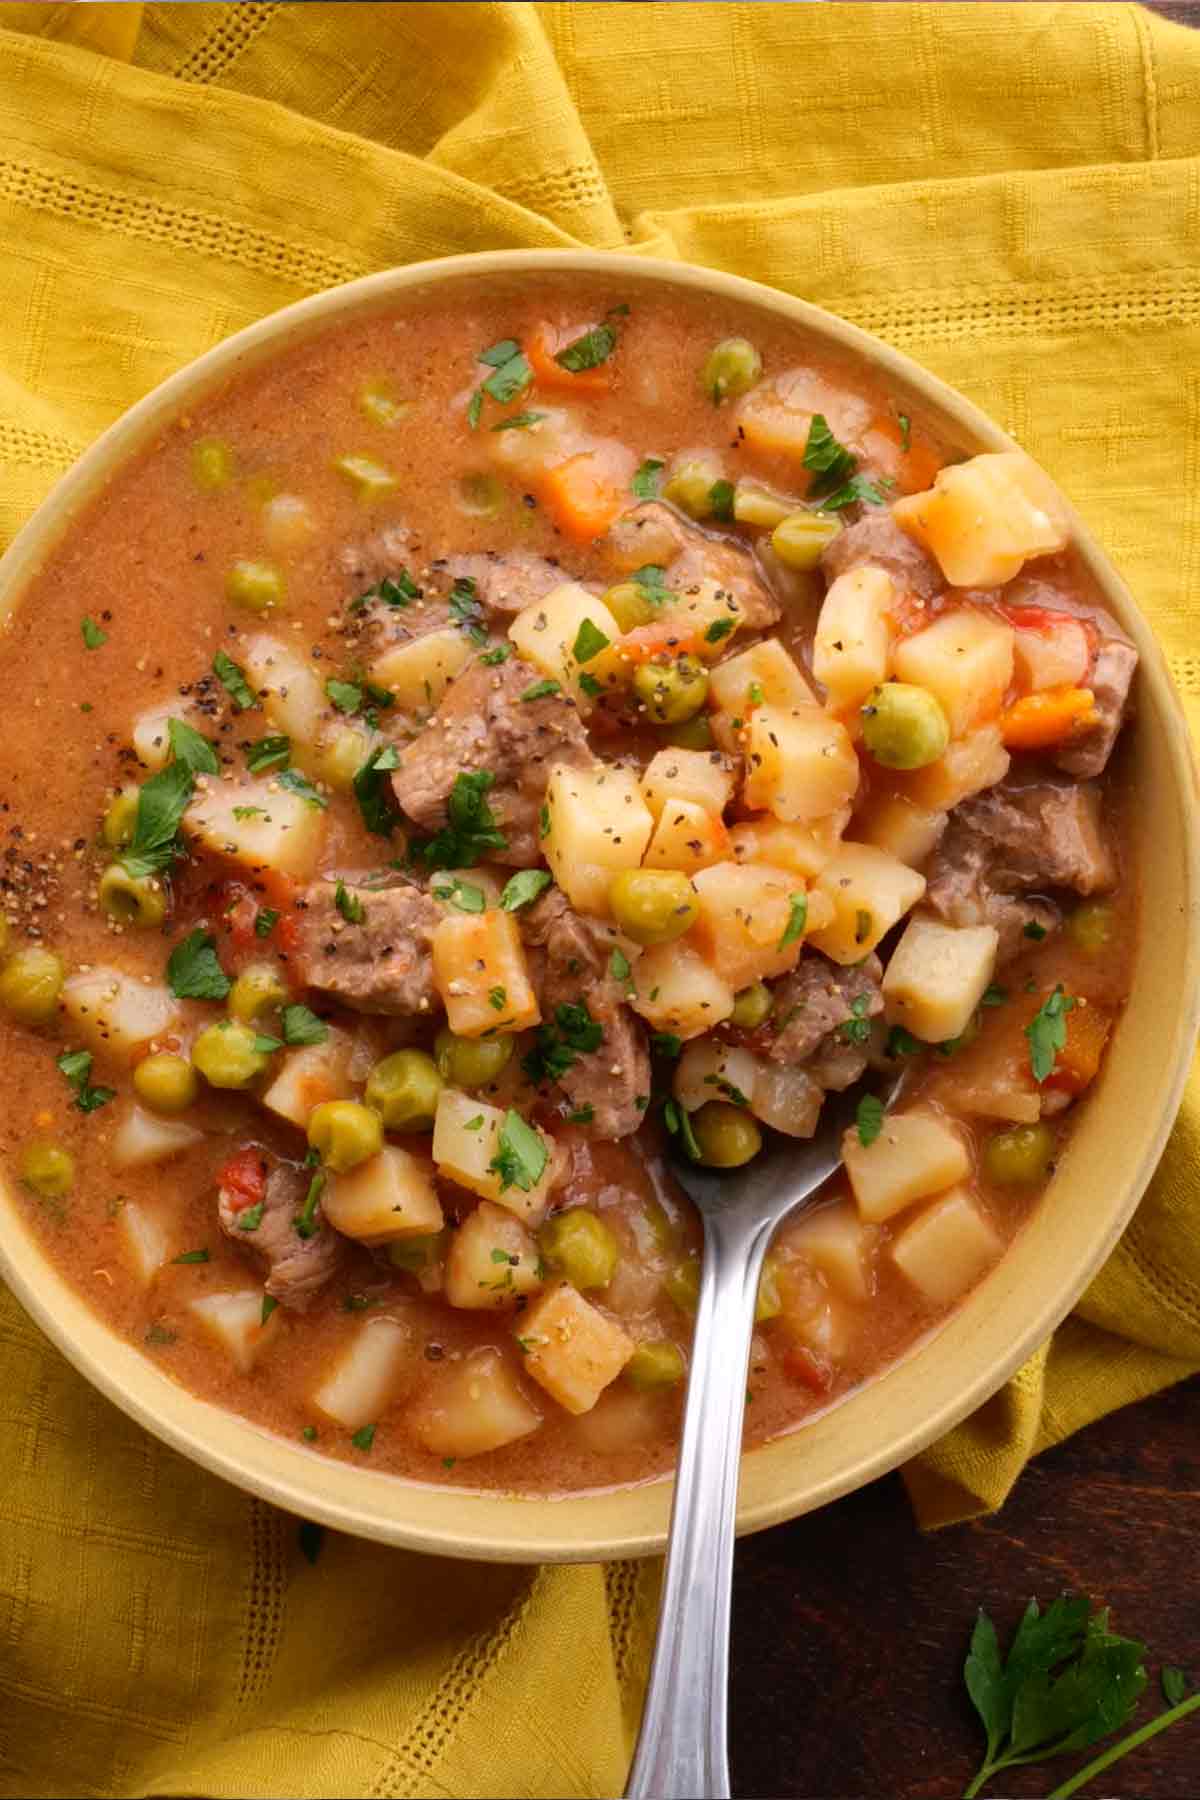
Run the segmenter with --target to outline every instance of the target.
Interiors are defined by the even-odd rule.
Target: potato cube
[[[955,587],[996,588],[1017,576],[1026,560],[1063,550],[1070,539],[1070,526],[1063,500],[1048,477],[1021,451],[984,454],[940,470],[931,489],[896,501],[891,510],[897,523],[936,557],[949,583]]]
[[[934,695],[946,715],[952,737],[957,738],[996,715],[1012,680],[1014,631],[1004,620],[979,608],[959,607],[898,643],[892,657],[896,679],[925,688]]]
[[[449,1027],[460,1036],[476,1037],[524,1029],[540,1023],[541,1015],[530,979],[520,932],[514,915],[503,911],[489,910],[477,914],[451,912],[434,929],[431,946],[435,984],[445,1006]]]
[[[189,1303],[189,1310],[208,1335],[227,1353],[236,1368],[242,1373],[249,1373],[279,1330],[280,1324],[277,1308],[263,1323],[264,1290],[255,1288],[202,1295]]]
[[[425,1396],[407,1413],[407,1424],[414,1437],[428,1452],[441,1457],[465,1458],[490,1452],[523,1438],[539,1428],[543,1419],[522,1389],[518,1379],[498,1348],[486,1347],[468,1353],[461,1361],[440,1366]]]
[[[955,927],[927,917],[912,917],[891,956],[882,984],[887,1022],[901,1026],[925,1042],[938,1043],[961,1036],[994,974],[999,936],[993,926]]]
[[[758,1119],[785,1135],[800,1138],[810,1138],[816,1130],[825,1092],[809,1073],[800,1067],[786,1067],[774,1062],[760,1060],[751,1102],[751,1110]]]
[[[164,768],[171,757],[169,734],[169,720],[173,717],[183,718],[185,722],[194,724],[194,720],[187,717],[183,700],[171,700],[149,708],[134,720],[131,730],[130,741],[142,766],[153,773]]]
[[[785,1338],[809,1351],[825,1366],[841,1357],[849,1345],[851,1334],[850,1309],[840,1295],[835,1295],[815,1267],[802,1257],[777,1260],[775,1279],[781,1305],[776,1328]]]
[[[305,1131],[312,1109],[325,1101],[348,1098],[354,1093],[350,1067],[355,1042],[347,1033],[331,1027],[323,1043],[286,1050],[281,1057],[277,1074],[261,1096],[260,1104],[279,1117]]]
[[[178,1020],[177,1004],[167,987],[154,983],[147,984],[108,966],[95,966],[70,976],[64,984],[61,997],[62,1009],[88,1048],[129,1064],[145,1044],[165,1034]]]
[[[886,1115],[879,1135],[867,1146],[862,1145],[856,1126],[849,1129],[843,1139],[843,1160],[862,1219],[878,1224],[920,1200],[947,1188],[969,1175],[970,1161],[964,1140],[944,1117],[927,1108],[914,1108],[904,1113]]]
[[[855,839],[871,845],[914,869],[920,869],[940,840],[948,821],[948,813],[920,807],[903,795],[881,792],[872,795],[865,808],[854,820]]]
[[[672,748],[657,752],[648,765],[640,783],[642,797],[654,818],[659,819],[667,803],[685,801],[703,808],[719,818],[731,799],[734,786],[733,770],[727,760],[718,753]]]
[[[159,1210],[126,1199],[120,1206],[116,1219],[116,1229],[126,1261],[139,1285],[147,1288],[168,1260],[170,1240],[166,1224]]]
[[[615,873],[640,866],[653,831],[654,819],[641,794],[636,777],[630,770],[609,765],[582,770],[559,765],[551,770],[546,795],[548,826],[541,846],[557,882],[576,910],[602,917],[608,913],[608,890]]]
[[[552,1286],[523,1314],[514,1333],[523,1352],[525,1371],[570,1413],[578,1415],[590,1411],[605,1388],[617,1377],[637,1346],[621,1328],[565,1281]]]
[[[159,1117],[133,1103],[125,1113],[113,1135],[110,1152],[113,1165],[121,1169],[151,1166],[168,1160],[203,1140],[203,1132],[179,1120]]]
[[[731,1099],[736,1104],[746,1103],[752,1107],[760,1066],[759,1059],[748,1051],[710,1038],[688,1044],[677,1063],[672,1084],[675,1097],[689,1111],[694,1111],[713,1099]]]
[[[803,459],[814,415],[822,414],[837,440],[855,447],[869,427],[873,410],[869,404],[808,365],[773,375],[755,385],[735,407],[732,418],[748,443],[769,453]],[[807,478],[807,470],[797,469],[797,478]]]
[[[318,804],[285,788],[273,777],[229,783],[208,778],[198,783],[196,796],[183,816],[183,829],[204,851],[236,861],[256,873],[271,869],[300,879],[313,874],[324,843],[326,813]]]
[[[1047,625],[1023,626],[1018,611],[1010,614],[1015,627],[1014,646],[1014,672],[1017,683],[1025,692],[1038,692],[1059,687],[1085,686],[1091,659],[1088,635],[1081,621],[1059,614]]]
[[[832,905],[834,916],[829,926],[810,928],[809,940],[821,953],[842,964],[856,963],[874,949],[884,935],[925,894],[926,878],[895,858],[870,845],[846,842],[816,878],[813,895],[824,894]]]
[[[372,683],[391,690],[399,707],[410,711],[435,709],[440,703],[450,683],[463,669],[475,652],[465,632],[455,627],[447,627],[393,647],[376,659],[370,670]]]
[[[790,710],[819,704],[815,693],[797,662],[778,639],[772,636],[721,662],[710,674],[710,696],[724,713],[745,719],[755,706],[765,704]]]
[[[672,800],[663,808],[644,858],[644,867],[675,870],[689,873],[729,859],[732,854],[728,831],[720,818],[704,807],[685,800]]]
[[[1008,771],[1011,760],[997,725],[987,724],[950,743],[942,757],[924,768],[895,778],[906,798],[915,805],[932,812],[947,812],[963,800],[1002,780]]]
[[[343,1173],[331,1174],[321,1200],[322,1210],[332,1226],[344,1235],[369,1244],[384,1244],[407,1237],[432,1235],[441,1230],[444,1220],[428,1161],[407,1150],[388,1144],[375,1156]]]
[[[536,1244],[523,1224],[510,1212],[483,1199],[453,1234],[445,1261],[444,1296],[451,1305],[465,1310],[500,1310],[515,1306],[520,1297],[540,1291],[544,1279],[538,1274],[540,1259]]]
[[[719,977],[699,952],[681,941],[649,948],[636,962],[637,993],[630,1003],[653,1030],[674,1034],[685,1040],[701,1035],[729,1016],[734,1007],[734,989]]]
[[[781,974],[796,963],[804,938],[807,903],[804,881],[788,872],[763,865],[725,862],[698,872],[693,880],[699,905],[698,917],[688,937],[691,944],[700,951],[720,978],[736,991],[757,981]],[[639,965],[638,986],[642,988],[644,977]]]
[[[833,1289],[849,1301],[866,1302],[874,1290],[873,1254],[877,1232],[863,1222],[852,1205],[845,1201],[821,1207],[785,1231],[779,1254],[786,1258],[799,1257],[822,1275]]]
[[[552,1141],[539,1132],[548,1154],[544,1172],[528,1193],[512,1182],[502,1189],[500,1172],[490,1165],[498,1158],[506,1112],[455,1089],[445,1088],[439,1096],[432,1143],[433,1158],[440,1172],[455,1183],[497,1204],[529,1223],[538,1224],[544,1215],[558,1171]]]
[[[854,796],[859,784],[860,765],[846,727],[817,706],[788,710],[764,704],[753,711],[743,734],[748,768],[744,789],[745,804],[753,810],[768,811],[783,821],[807,823],[833,814]]]
[[[944,1306],[960,1298],[1000,1256],[1004,1246],[997,1232],[965,1187],[955,1187],[903,1228],[891,1245],[891,1255],[898,1269],[932,1303]]]
[[[729,836],[732,855],[737,861],[763,863],[812,879],[833,858],[850,818],[850,808],[844,807],[826,817],[803,825],[778,821],[766,815],[752,821],[739,823],[730,829]]]
[[[670,636],[707,664],[715,662],[728,650],[733,634],[742,623],[742,609],[734,593],[710,577],[688,583],[673,602],[663,607],[658,623],[669,630]]]
[[[813,674],[826,687],[829,705],[840,711],[857,706],[874,687],[886,680],[893,632],[890,610],[897,599],[891,576],[881,568],[863,564],[835,579],[827,591],[817,622],[813,651]]]
[[[311,746],[315,743],[322,717],[329,707],[321,682],[310,661],[276,637],[264,634],[252,637],[242,645],[240,659],[250,684],[260,698],[267,718],[273,727],[291,737],[296,745]]]
[[[601,599],[577,582],[567,582],[519,611],[507,633],[522,658],[546,677],[560,682],[564,692],[572,695],[583,712],[591,708],[594,699],[579,682],[584,673],[608,687],[624,680],[615,649],[622,634],[619,623]]]
[[[310,1399],[310,1405],[321,1417],[352,1432],[378,1420],[400,1395],[401,1388],[415,1381],[419,1357],[409,1325],[392,1317],[380,1316],[367,1319],[359,1326],[350,1343]]]

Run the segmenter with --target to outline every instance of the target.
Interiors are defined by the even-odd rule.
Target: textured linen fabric
[[[739,271],[823,304],[905,348],[987,408],[1059,477],[1107,544],[1157,628],[1194,725],[1200,722],[1200,39],[1125,5],[280,5],[0,5],[0,538],[6,539],[93,435],[163,376],[241,325],[320,287],[416,258],[500,246],[621,246]],[[596,1795],[620,1792],[645,1669],[655,1593],[652,1566],[532,1570],[464,1566],[328,1537],[315,1566],[300,1552],[295,1521],[186,1465],[97,1397],[0,1293],[0,1792],[9,1794]],[[1200,1091],[1193,1084],[1164,1162],[1132,1227],[1071,1320],[995,1399],[906,1473],[922,1523],[942,1523],[1000,1505],[1027,1457],[1101,1414],[1200,1368],[1200,1238],[1196,1184]]]

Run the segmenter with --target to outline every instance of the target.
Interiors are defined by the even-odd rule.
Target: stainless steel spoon
[[[742,1170],[722,1173],[686,1163],[675,1167],[678,1180],[700,1212],[704,1229],[704,1253],[656,1645],[639,1738],[626,1792],[627,1800],[722,1800],[730,1794],[726,1730],[730,1612],[736,1507],[748,1365],[758,1283],[765,1252],[780,1222],[815,1195],[841,1162],[842,1133],[854,1117],[862,1087],[828,1099],[817,1136],[805,1142],[774,1136],[766,1151]]]

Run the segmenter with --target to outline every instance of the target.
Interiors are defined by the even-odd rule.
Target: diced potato
[[[542,1417],[522,1389],[517,1377],[497,1348],[487,1347],[470,1352],[460,1361],[440,1367],[425,1396],[407,1414],[407,1424],[414,1437],[430,1454],[458,1459],[491,1452],[532,1433],[542,1424]]]
[[[660,616],[661,623],[669,627],[673,635],[703,661],[713,662],[722,657],[729,647],[733,633],[741,623],[741,608],[731,592],[710,577],[688,584],[675,602],[664,607]]]
[[[1082,623],[1065,615],[1057,615],[1051,624],[1032,627],[1022,627],[1019,613],[1009,614],[1015,627],[1014,646],[1014,673],[1018,685],[1026,692],[1038,692],[1059,687],[1085,686],[1091,659],[1088,635]]]
[[[264,1291],[258,1288],[202,1295],[189,1303],[189,1310],[205,1331],[229,1356],[235,1367],[242,1373],[249,1373],[280,1328],[278,1309],[272,1310],[265,1323],[262,1318]]]
[[[911,868],[920,870],[945,832],[949,814],[918,806],[904,795],[882,792],[872,795],[865,808],[854,820],[855,838],[885,852]]]
[[[978,608],[960,607],[944,614],[932,624],[898,642],[892,655],[893,669],[898,680],[920,686],[933,694],[943,709],[953,738],[959,738],[976,726],[996,717],[1012,679],[1014,631],[1002,618]]]
[[[672,1390],[637,1391],[623,1385],[607,1389],[592,1410],[581,1416],[572,1430],[572,1441],[596,1455],[609,1456],[638,1451],[664,1428],[664,1405],[670,1406]]]
[[[143,1045],[165,1034],[177,1020],[177,1004],[167,987],[156,983],[144,983],[111,967],[95,966],[71,975],[62,986],[61,1002],[63,1010],[88,1048],[130,1064]]]
[[[697,1037],[728,1017],[734,1008],[734,988],[720,978],[700,953],[680,941],[650,948],[638,959],[636,971],[637,993],[630,1003],[654,1030],[674,1034],[685,1040]]]
[[[594,700],[580,684],[580,675],[585,672],[606,687],[624,679],[615,648],[622,634],[620,625],[602,600],[578,583],[567,582],[518,612],[507,633],[522,658],[538,669],[543,676],[559,681],[564,691],[572,695],[582,711],[589,710]],[[595,656],[581,662],[574,652],[580,633],[587,624],[608,641]]]
[[[719,976],[735,990],[785,972],[796,963],[804,938],[804,924],[794,930],[795,902],[806,899],[803,881],[786,871],[764,865],[727,862],[699,871],[693,879],[700,910],[688,938]],[[639,966],[638,986],[645,984],[643,970]]]
[[[775,1327],[787,1340],[808,1350],[826,1364],[844,1355],[851,1339],[851,1312],[843,1297],[832,1292],[821,1272],[805,1258],[777,1259],[775,1279],[781,1306]]]
[[[927,1196],[940,1192],[967,1177],[970,1169],[969,1155],[963,1138],[945,1118],[929,1109],[917,1107],[900,1114],[887,1114],[878,1136],[867,1146],[862,1145],[856,1126],[848,1129],[843,1140],[843,1160],[860,1213],[870,1223],[880,1223]]]
[[[961,1036],[994,974],[999,937],[993,926],[955,927],[925,916],[911,918],[891,956],[882,983],[887,1023],[901,1026],[925,1042],[937,1043]]]
[[[762,863],[813,879],[835,854],[850,818],[850,808],[844,807],[824,818],[804,825],[779,821],[767,816],[734,825],[729,833],[732,854],[737,861]]]
[[[402,1148],[387,1144],[377,1155],[343,1173],[331,1173],[321,1198],[322,1209],[333,1228],[347,1236],[368,1244],[384,1244],[409,1237],[433,1235],[443,1228],[443,1215],[427,1160]]]
[[[147,1288],[168,1260],[170,1240],[166,1225],[159,1211],[127,1199],[121,1205],[116,1218],[116,1228],[126,1262],[138,1283]]]
[[[732,416],[748,444],[769,453],[803,459],[814,415],[820,413],[839,442],[854,446],[870,424],[872,409],[865,401],[808,366],[779,373],[759,382],[737,405]],[[797,479],[808,472],[797,469]]]
[[[385,1315],[368,1319],[359,1326],[348,1346],[310,1398],[310,1406],[323,1418],[350,1431],[378,1421],[417,1373],[418,1353],[410,1327],[400,1320]]]
[[[202,1140],[204,1133],[178,1119],[164,1118],[149,1112],[133,1103],[125,1113],[113,1136],[111,1147],[111,1159],[115,1168],[124,1169],[148,1166],[167,1161]]]
[[[473,1213],[469,1215],[452,1235],[445,1266],[444,1293],[449,1304],[465,1310],[500,1310],[514,1306],[521,1297],[540,1291],[543,1284],[536,1244],[524,1225],[510,1212],[483,1199]]]
[[[630,770],[610,765],[581,769],[557,766],[550,771],[545,804],[549,822],[541,847],[557,882],[577,910],[602,917],[608,913],[608,888],[615,873],[639,866],[653,832],[654,820],[642,797],[636,777]]]
[[[453,896],[456,884],[461,882],[482,891],[488,908],[499,908],[504,882],[490,869],[481,866],[461,869],[438,870],[431,873],[429,879],[429,893],[449,911],[457,911]]]
[[[752,809],[769,811],[783,821],[807,823],[834,813],[852,799],[859,785],[860,764],[846,727],[817,706],[789,710],[764,704],[753,711],[743,734],[748,770],[744,786],[745,804]]]
[[[432,1155],[441,1173],[459,1185],[504,1208],[528,1223],[538,1224],[544,1216],[557,1172],[553,1143],[541,1132],[548,1154],[544,1174],[527,1193],[513,1183],[502,1189],[500,1173],[489,1165],[498,1157],[500,1135],[505,1116],[504,1111],[453,1088],[444,1088],[439,1096],[433,1134]]]
[[[1062,551],[1070,539],[1070,526],[1062,500],[1048,477],[1021,451],[983,454],[940,470],[931,489],[896,501],[891,510],[897,523],[935,556],[951,586],[990,588],[1001,586],[1019,573],[1026,559]]]
[[[729,1099],[740,1105],[739,1095],[752,1106],[760,1066],[759,1059],[750,1052],[712,1039],[688,1044],[677,1063],[673,1080],[673,1094],[688,1111],[694,1111],[713,1099]]]
[[[722,711],[744,720],[755,706],[765,704],[790,710],[819,704],[816,695],[798,664],[779,640],[773,637],[765,639],[743,651],[722,661],[710,672],[710,697]]]
[[[240,652],[240,660],[250,683],[262,701],[263,709],[272,726],[291,737],[295,744],[309,746],[315,742],[322,718],[329,705],[320,679],[312,663],[283,641],[271,635],[259,634],[245,641]]]
[[[1000,1256],[1004,1246],[997,1232],[965,1187],[957,1187],[932,1204],[900,1232],[891,1245],[892,1258],[900,1272],[932,1302],[943,1306],[961,1297]]]
[[[605,1388],[617,1377],[637,1346],[619,1326],[564,1281],[551,1287],[521,1316],[515,1331],[524,1356],[524,1370],[572,1415],[590,1411]]]
[[[520,932],[514,915],[503,911],[489,910],[475,914],[451,912],[434,929],[431,945],[435,984],[446,1009],[449,1027],[460,1036],[475,1037],[525,1029],[540,1023],[541,1015],[530,979]]]
[[[338,1028],[330,1028],[323,1043],[284,1051],[276,1077],[261,1096],[261,1104],[275,1115],[305,1131],[312,1109],[325,1101],[349,1098],[353,1092],[350,1065],[354,1049],[354,1039]]]
[[[987,724],[952,742],[940,759],[919,770],[896,777],[904,794],[913,804],[932,812],[947,812],[962,801],[1002,780],[1009,770],[1011,758],[1003,743],[999,725]]]
[[[813,649],[813,674],[826,687],[829,704],[840,711],[858,705],[873,688],[886,680],[893,632],[890,612],[896,597],[891,576],[884,569],[862,564],[837,578],[828,588],[817,623]]]
[[[902,862],[871,845],[845,842],[817,877],[813,894],[824,894],[831,903],[835,914],[829,926],[810,928],[809,941],[824,954],[840,964],[855,963],[872,951],[890,928],[924,895],[926,879]]]
[[[390,649],[375,660],[370,671],[372,683],[391,690],[399,707],[406,710],[433,709],[439,705],[450,683],[463,669],[474,653],[472,645],[464,632],[456,627],[448,627],[419,637]]]
[[[799,1067],[789,1067],[762,1059],[759,1063],[751,1105],[755,1117],[785,1135],[800,1138],[811,1137],[816,1130],[825,1092],[808,1072]]]
[[[255,871],[274,870],[300,879],[312,875],[320,856],[325,834],[325,810],[298,794],[281,787],[273,776],[258,780],[248,779],[236,783],[208,780],[198,785],[197,795],[183,816],[183,831],[207,852],[231,859]]]
[[[684,801],[703,808],[719,818],[732,798],[735,777],[729,763],[719,753],[670,748],[656,753],[647,767],[640,784],[642,797],[654,818],[659,819],[667,803]]]
[[[688,874],[729,858],[732,853],[728,832],[721,819],[706,808],[686,800],[672,800],[663,808],[644,858],[644,867],[677,870]]]
[[[830,1286],[849,1301],[866,1302],[874,1290],[873,1255],[877,1233],[862,1221],[851,1204],[840,1201],[822,1207],[786,1230],[781,1256],[798,1256],[823,1275]]]
[[[165,767],[171,756],[168,727],[171,717],[178,717],[189,723],[184,701],[170,700],[147,709],[132,723],[131,742],[139,761],[147,771],[157,772]]]

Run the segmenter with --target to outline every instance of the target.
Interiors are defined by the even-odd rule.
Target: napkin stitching
[[[0,419],[0,459],[61,471],[70,465],[81,454],[83,446],[63,436],[22,425],[12,420]]]
[[[236,62],[253,41],[267,26],[278,9],[278,0],[257,0],[256,5],[230,4],[222,8],[224,16],[209,33],[171,73],[173,78],[198,84],[214,82]]]
[[[1158,160],[1160,155],[1159,105],[1156,54],[1153,38],[1147,28],[1146,17],[1140,5],[1131,8],[1138,39],[1142,67],[1148,159]]]
[[[243,1705],[261,1693],[273,1671],[283,1620],[284,1581],[283,1532],[281,1515],[256,1497],[249,1502],[251,1566],[247,1590],[238,1702]]]

